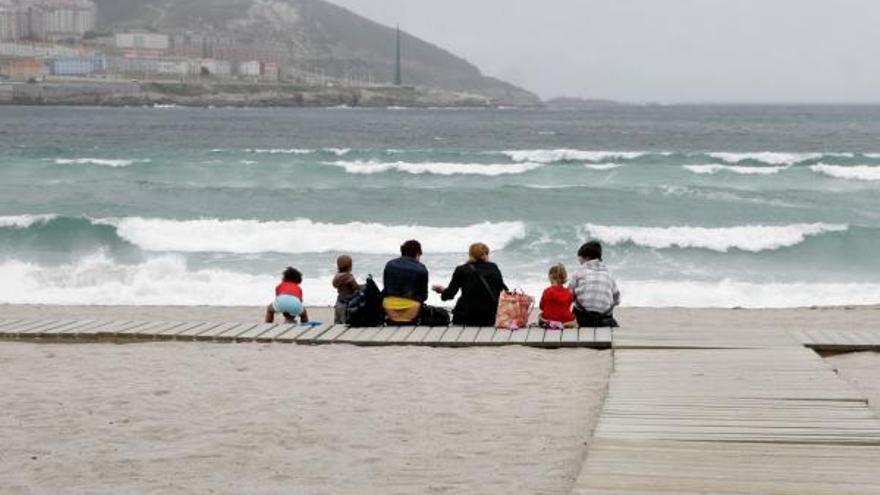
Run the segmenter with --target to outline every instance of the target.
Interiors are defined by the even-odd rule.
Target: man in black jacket
[[[465,326],[494,326],[496,321],[496,312],[500,293],[507,290],[500,270],[495,264],[489,261],[489,247],[483,243],[474,243],[469,250],[469,259],[467,263],[456,268],[451,281],[448,287],[434,286],[433,290],[441,295],[442,300],[447,301],[455,299],[460,289],[462,293],[453,311],[453,324]]]
[[[383,275],[384,294],[383,304],[389,323],[394,324],[422,324],[428,326],[440,326],[448,324],[448,315],[441,309],[431,307],[424,304],[428,297],[428,286],[429,274],[427,269],[420,261],[422,254],[421,244],[414,239],[406,242],[400,247],[401,257],[388,262],[385,267]]]

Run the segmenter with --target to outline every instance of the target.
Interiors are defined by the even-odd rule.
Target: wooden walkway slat
[[[321,344],[325,344],[332,343],[338,338],[347,332],[350,329],[344,325],[336,325],[332,326],[315,339],[315,343]]]
[[[863,393],[842,381],[818,355],[797,344],[805,339],[815,342],[844,341],[844,337],[832,331],[791,333],[771,330],[727,329],[708,328],[675,329],[669,336],[640,330],[619,329],[612,335],[615,341],[614,366],[607,397],[586,460],[572,493],[579,494],[718,493],[829,494],[879,493],[880,475],[880,420],[867,406]]]
[[[308,330],[300,335],[296,339],[296,344],[303,344],[307,345],[315,343],[316,339],[321,336],[326,332],[335,327],[335,324],[323,324],[319,326],[313,327]]]

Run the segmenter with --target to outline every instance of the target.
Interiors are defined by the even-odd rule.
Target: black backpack
[[[372,276],[368,276],[364,287],[357,292],[350,300],[346,308],[347,324],[352,327],[374,327],[383,325],[385,320],[385,313],[382,304],[381,292],[374,280]]]

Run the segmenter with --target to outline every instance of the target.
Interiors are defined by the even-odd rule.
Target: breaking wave
[[[625,164],[613,163],[601,163],[599,164],[585,164],[584,167],[591,170],[604,171],[611,170],[623,167]]]
[[[439,175],[443,176],[464,175],[494,176],[523,174],[545,166],[540,163],[492,164],[468,163],[421,163],[362,161],[336,161],[325,164],[343,168],[347,173],[369,175],[390,172],[397,172],[418,175]]]
[[[750,252],[771,251],[794,246],[803,242],[809,237],[830,233],[844,232],[848,230],[848,225],[816,223],[774,226],[752,225],[718,228],[692,227],[688,226],[674,227],[648,227],[585,225],[585,231],[591,237],[611,245],[630,243],[640,246],[657,249],[680,248],[706,249],[718,252],[727,252],[733,249]]]
[[[610,160],[633,160],[649,154],[647,152],[625,151],[590,151],[566,149],[559,149],[555,150],[514,150],[501,153],[516,162],[526,162],[549,163],[578,161],[597,162],[604,162]]]
[[[705,165],[684,165],[683,168],[693,173],[701,175],[713,175],[724,172],[727,172],[744,175],[775,175],[789,167],[784,166],[778,166],[774,167],[766,166],[762,167],[756,166],[741,166],[713,164]]]
[[[0,216],[0,228],[6,228],[25,229],[38,224],[44,224],[59,217],[53,214],[44,214],[42,215],[26,215],[4,216]]]
[[[812,171],[828,176],[841,179],[867,181],[880,181],[880,166],[859,165],[855,166],[843,166],[823,164],[818,164],[811,167]]]
[[[352,150],[348,148],[333,148],[311,149],[306,149],[292,148],[288,149],[280,148],[273,148],[269,149],[246,149],[245,152],[256,154],[265,154],[298,155],[309,155],[323,152],[336,155],[337,156],[343,156],[349,154]]]
[[[150,163],[151,159],[112,159],[90,158],[75,158],[71,159],[63,158],[53,159],[55,164],[60,165],[93,165],[118,168],[119,167],[125,167],[140,163]]]
[[[807,161],[820,159],[825,156],[853,156],[850,154],[834,154],[812,153],[764,152],[735,153],[725,152],[716,152],[714,153],[707,153],[707,156],[732,164],[736,164],[749,161],[762,163],[772,165],[793,165]]]

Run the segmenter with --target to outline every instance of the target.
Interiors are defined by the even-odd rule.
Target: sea
[[[0,107],[0,303],[111,305],[263,305],[270,301],[283,268],[293,265],[303,271],[306,304],[331,305],[336,297],[330,283],[338,254],[352,254],[359,280],[372,273],[380,282],[384,263],[396,255],[403,240],[418,239],[423,245],[432,283],[446,284],[455,266],[465,261],[470,243],[487,242],[509,285],[536,296],[547,284],[547,270],[558,262],[575,271],[577,247],[590,238],[605,245],[605,260],[619,283],[625,307],[791,307],[880,303],[880,106],[624,105],[589,109],[313,109]]]

